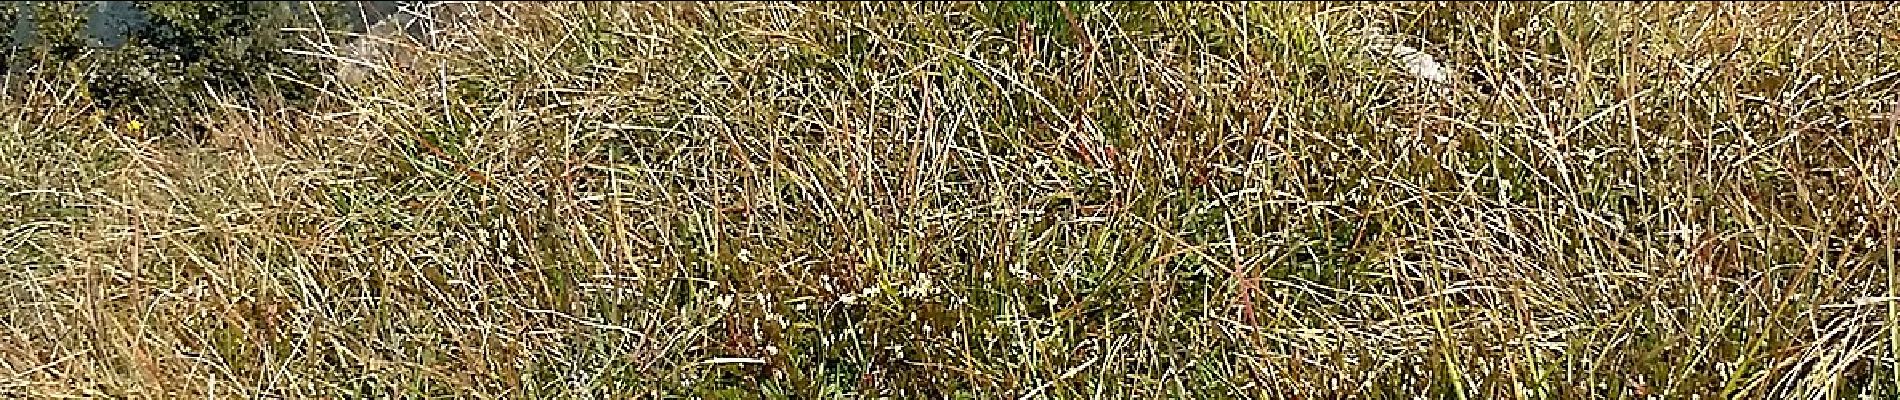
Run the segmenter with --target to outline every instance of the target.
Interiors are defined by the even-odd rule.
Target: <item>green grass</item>
[[[278,106],[268,93],[237,93],[199,114],[210,128],[202,137],[130,128],[44,71],[14,71],[0,112],[0,393],[30,397],[919,398],[1889,398],[1900,394],[1895,330],[1900,186],[1900,49],[1892,5],[1828,3],[1310,3],[1222,4],[1068,2],[1056,3],[489,3],[444,8],[437,42],[362,61],[388,69],[359,80],[314,82],[327,96],[309,107]],[[1376,25],[1457,70],[1453,87],[1430,87],[1364,50],[1358,31]]]

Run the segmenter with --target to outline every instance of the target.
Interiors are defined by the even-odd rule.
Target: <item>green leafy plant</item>
[[[320,82],[322,61],[282,51],[299,45],[295,35],[281,28],[310,25],[311,18],[324,18],[334,23],[343,19],[337,2],[319,2],[293,7],[293,2],[196,1],[192,2],[131,1],[130,10],[144,17],[124,33],[123,45],[103,46],[85,30],[97,5],[77,2],[31,2],[33,15],[29,57],[16,57],[12,64],[35,64],[69,72],[67,78],[83,84],[90,100],[103,109],[143,119],[160,132],[197,131],[204,129],[197,117],[218,98],[239,104],[253,104],[261,101],[295,103],[311,100],[315,90],[295,81]]]

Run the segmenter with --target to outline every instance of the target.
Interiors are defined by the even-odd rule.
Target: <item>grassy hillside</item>
[[[1878,3],[924,3],[490,3],[439,6],[430,38],[372,38],[377,51],[347,51],[348,35],[285,42],[286,54],[350,68],[353,79],[276,77],[314,95],[289,101],[282,90],[182,91],[193,133],[147,122],[158,117],[92,98],[72,73],[101,63],[38,64],[8,72],[0,112],[0,394],[34,397],[911,398],[1894,398],[1899,392],[1900,244],[1900,8]],[[1449,74],[1438,80],[1411,75],[1426,55]]]

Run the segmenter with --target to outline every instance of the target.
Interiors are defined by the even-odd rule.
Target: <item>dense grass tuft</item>
[[[351,78],[307,82],[322,98],[300,106],[235,92],[200,112],[210,128],[200,140],[180,141],[98,108],[64,81],[13,71],[0,110],[0,393],[30,396],[607,398],[656,395],[722,398],[1695,398],[1888,398],[1897,397],[1900,201],[1900,45],[1894,5],[1866,3],[1301,3],[1221,4],[1088,2],[918,3],[490,3],[436,5],[427,37],[372,38],[382,46],[345,46],[348,37],[300,42],[293,53],[347,56]],[[1443,81],[1415,78],[1392,52],[1414,48],[1450,73]]]

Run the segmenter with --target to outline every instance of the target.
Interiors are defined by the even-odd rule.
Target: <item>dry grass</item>
[[[451,397],[1334,398],[1890,398],[1900,394],[1895,259],[1900,50],[1893,5],[1860,3],[1158,4],[509,3],[466,5],[438,25],[432,46],[403,46],[358,80],[325,83],[328,106],[289,110],[238,94],[204,116],[219,127],[200,141],[129,129],[51,80],[12,78],[0,112],[0,393],[38,397]],[[1412,79],[1364,48],[1363,29],[1378,26],[1457,72],[1447,88]]]

